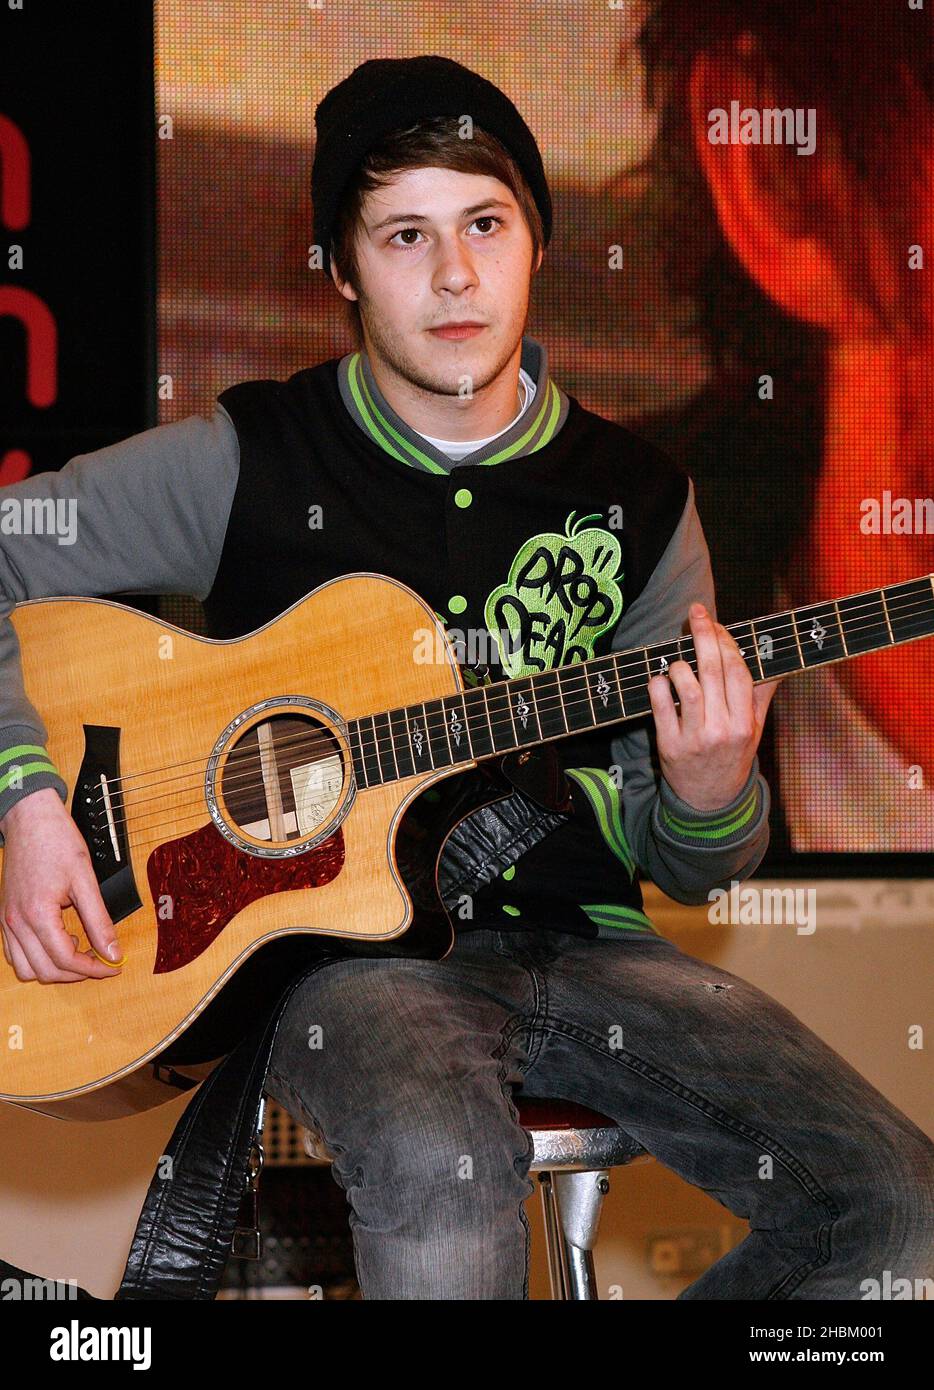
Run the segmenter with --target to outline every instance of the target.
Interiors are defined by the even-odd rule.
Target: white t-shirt
[[[421,436],[440,451],[448,455],[455,463],[487,444],[511,428],[524,413],[534,398],[537,388],[535,383],[526,371],[520,368],[519,379],[525,391],[525,398],[516,415],[501,430],[486,438],[464,441],[451,441],[425,435]]]

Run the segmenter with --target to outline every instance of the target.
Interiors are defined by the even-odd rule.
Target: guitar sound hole
[[[326,821],[342,799],[345,774],[341,745],[329,727],[309,715],[276,714],[252,726],[235,741],[224,764],[220,784],[229,819],[242,833],[273,844],[293,841],[315,832]]]

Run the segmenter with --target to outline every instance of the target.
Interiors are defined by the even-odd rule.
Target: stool
[[[539,1099],[514,1095],[520,1125],[531,1133],[534,1147],[530,1170],[539,1176],[552,1300],[597,1300],[593,1253],[604,1198],[609,1189],[609,1169],[652,1161],[652,1156],[609,1117],[582,1105],[562,1099]],[[303,1146],[308,1157],[328,1164],[334,1159],[319,1133],[302,1127]]]

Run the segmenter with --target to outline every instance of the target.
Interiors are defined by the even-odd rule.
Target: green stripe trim
[[[355,403],[366,426],[375,441],[388,453],[400,461],[411,464],[416,462],[432,473],[446,475],[447,470],[421,451],[417,449],[392,426],[379,409],[366,383],[361,366],[361,352],[353,355],[349,366],[348,381]],[[389,440],[393,440],[400,448],[396,449]]]
[[[618,904],[595,903],[597,904],[580,904],[581,908],[596,925],[607,925],[622,930],[629,929],[659,935],[656,927],[644,913],[636,909]]]
[[[630,878],[634,877],[635,861],[625,833],[622,817],[619,791],[607,769],[593,767],[565,768],[566,774],[579,784],[591,803],[601,833],[609,848],[624,865]]]
[[[21,744],[0,751],[0,764],[7,762],[14,758],[26,753],[34,754],[38,753],[44,757],[48,758],[48,753],[44,746],[33,744]]]
[[[22,754],[41,754],[43,759],[19,764],[0,778],[0,792],[6,790],[14,781],[21,782],[28,776],[38,773],[49,773],[59,777],[58,770],[49,759],[45,748],[40,745],[20,745],[3,751],[0,755],[0,763],[5,763]]]
[[[367,384],[362,368],[362,353],[358,351],[351,355],[347,376],[348,386],[362,421],[375,442],[393,457],[412,466],[420,466],[431,473],[449,476],[449,470],[440,464],[396,430],[380,409]],[[554,435],[561,409],[560,392],[550,379],[534,420],[523,434],[496,454],[479,462],[485,465],[498,463],[520,454],[540,430],[541,436],[528,452],[535,452],[549,442]]]
[[[525,433],[502,450],[489,458],[479,461],[483,466],[495,464],[512,457],[523,450],[539,428],[546,412],[551,410],[541,437],[529,452],[535,452],[549,442],[553,436],[557,419],[560,412],[560,396],[554,383],[549,380],[548,391],[541,404],[541,408],[532,424]]]
[[[707,820],[690,822],[673,815],[663,804],[661,808],[662,820],[669,826],[682,835],[692,838],[711,840],[717,840],[725,838],[744,826],[756,815],[758,786],[754,786],[748,797],[736,811]]]

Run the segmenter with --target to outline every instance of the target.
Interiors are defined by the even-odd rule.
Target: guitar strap
[[[447,907],[451,908],[461,893],[472,893],[516,862],[522,855],[574,814],[569,783],[557,760],[553,746],[548,743],[532,751],[511,753],[499,762],[496,777],[509,794],[496,797],[480,794],[481,804],[460,820],[446,839],[438,870],[438,890]],[[452,786],[468,783],[466,777],[450,779]]]
[[[213,1071],[201,1085],[176,1126],[166,1151],[169,1177],[161,1175],[161,1162],[147,1192],[115,1300],[214,1300],[231,1250],[247,1182],[269,1060],[283,1012],[298,984],[342,954],[335,948],[333,954],[318,960],[288,983],[267,1021],[255,1027]]]

